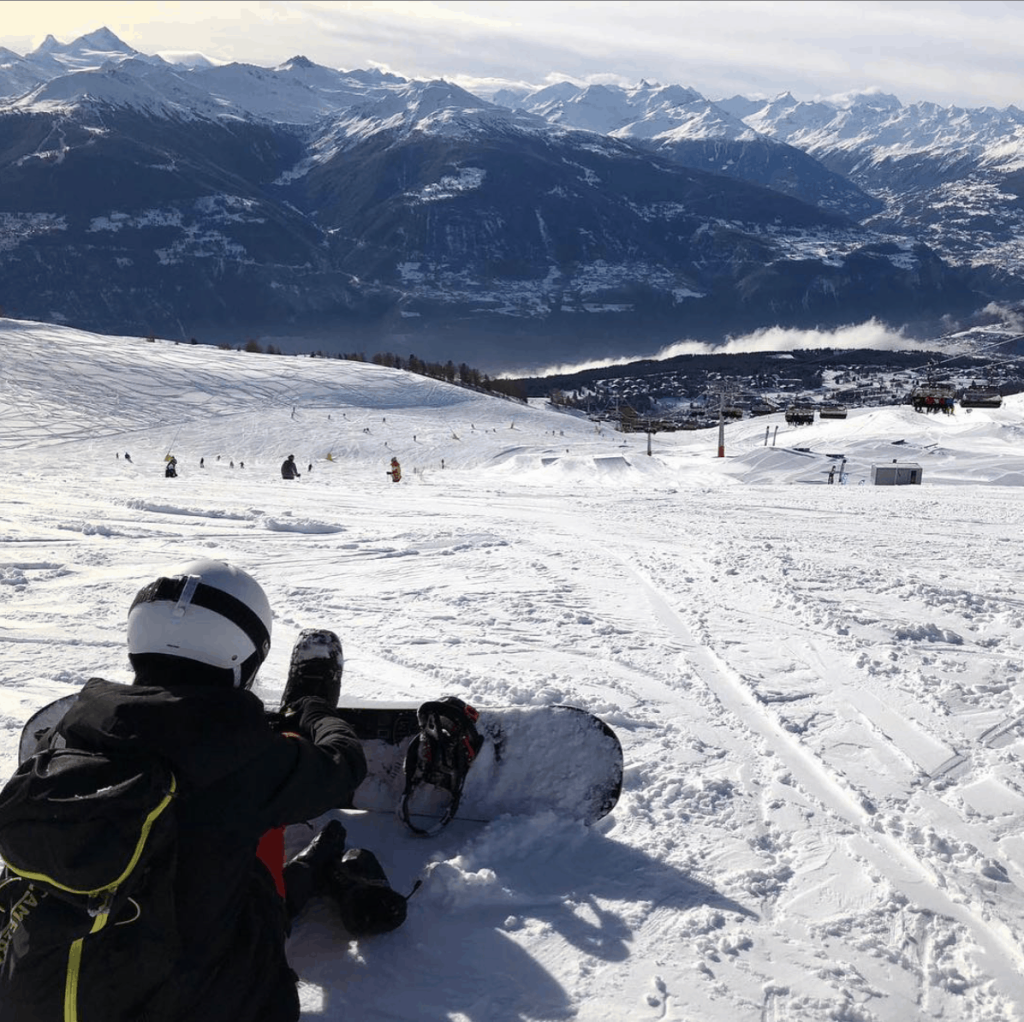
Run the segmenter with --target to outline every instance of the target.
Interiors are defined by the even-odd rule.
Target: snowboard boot
[[[376,856],[366,849],[348,849],[340,859],[334,862],[328,872],[327,889],[339,912],[343,924],[350,935],[356,938],[389,932],[404,923],[407,912],[407,898],[392,889]]]
[[[292,650],[288,677],[280,704],[280,713],[286,717],[296,702],[305,697],[313,696],[324,700],[334,707],[338,705],[344,661],[341,641],[333,631],[321,629],[306,629],[301,632]]]
[[[302,910],[311,897],[327,892],[330,871],[334,864],[341,861],[344,851],[347,831],[339,820],[331,819],[303,850],[295,855],[284,867],[285,901],[288,916],[291,920]]]

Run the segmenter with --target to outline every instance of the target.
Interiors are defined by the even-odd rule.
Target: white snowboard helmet
[[[206,666],[192,672],[193,677],[248,689],[269,650],[272,618],[269,602],[261,586],[247,573],[222,561],[201,559],[181,565],[139,591],[128,613],[128,637],[129,657],[136,669],[182,660]],[[179,668],[176,673],[189,680],[187,672]]]

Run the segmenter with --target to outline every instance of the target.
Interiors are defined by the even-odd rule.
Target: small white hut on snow
[[[890,464],[872,466],[872,481],[874,485],[895,485],[920,484],[922,480],[922,469],[920,465],[909,463],[898,463],[894,461]]]

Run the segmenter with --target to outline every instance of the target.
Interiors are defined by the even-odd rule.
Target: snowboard
[[[485,741],[468,769],[455,818],[487,822],[504,815],[534,815],[545,812],[591,824],[608,814],[618,801],[623,781],[623,753],[617,736],[606,723],[583,708],[563,705],[480,708],[476,728]],[[405,785],[405,758],[410,743],[418,733],[417,704],[370,703],[339,706],[339,711],[361,739],[369,771],[353,798],[354,809],[394,812],[402,798]],[[409,803],[410,816],[429,819],[441,816],[449,800],[447,793],[426,785],[414,792]]]
[[[549,811],[562,818],[592,824],[612,811],[620,795],[623,778],[623,753],[616,734],[603,720],[581,708],[562,705],[480,708],[476,728],[484,740],[467,773],[455,819],[489,822],[503,815],[534,815]],[[405,790],[405,762],[407,747],[419,731],[416,703],[368,703],[339,706],[339,712],[360,738],[369,765],[367,776],[354,795],[352,809],[395,813]],[[72,693],[38,710],[23,727],[18,758],[23,761],[33,754],[39,738],[59,720],[78,696]],[[425,784],[411,795],[408,807],[412,822],[436,820],[443,815],[450,800],[449,793]]]
[[[42,707],[31,716],[23,727],[20,737],[18,763],[23,763],[33,755],[39,740],[49,729],[58,723],[77,698],[77,692],[62,697]]]

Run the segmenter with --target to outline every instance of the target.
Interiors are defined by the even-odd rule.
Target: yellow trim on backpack
[[[8,867],[17,874],[27,879],[41,881],[66,892],[91,897],[116,888],[127,878],[138,863],[153,825],[170,803],[176,792],[176,778],[171,774],[170,789],[161,801],[147,816],[142,826],[139,839],[132,855],[124,871],[114,881],[92,890],[80,890],[67,886],[44,874],[30,872],[20,868],[9,860],[5,860]],[[90,931],[96,932],[103,924]],[[105,912],[101,916],[105,922]]]
[[[85,938],[81,937],[72,943],[69,953],[65,987],[63,1022],[78,1022],[77,1004],[82,952]],[[97,932],[105,926],[109,915],[104,911],[98,915],[90,931],[90,935]]]
[[[63,1018],[64,1022],[77,1022],[77,994],[82,948],[84,938],[79,938],[72,943],[68,959],[68,967],[66,976]]]

